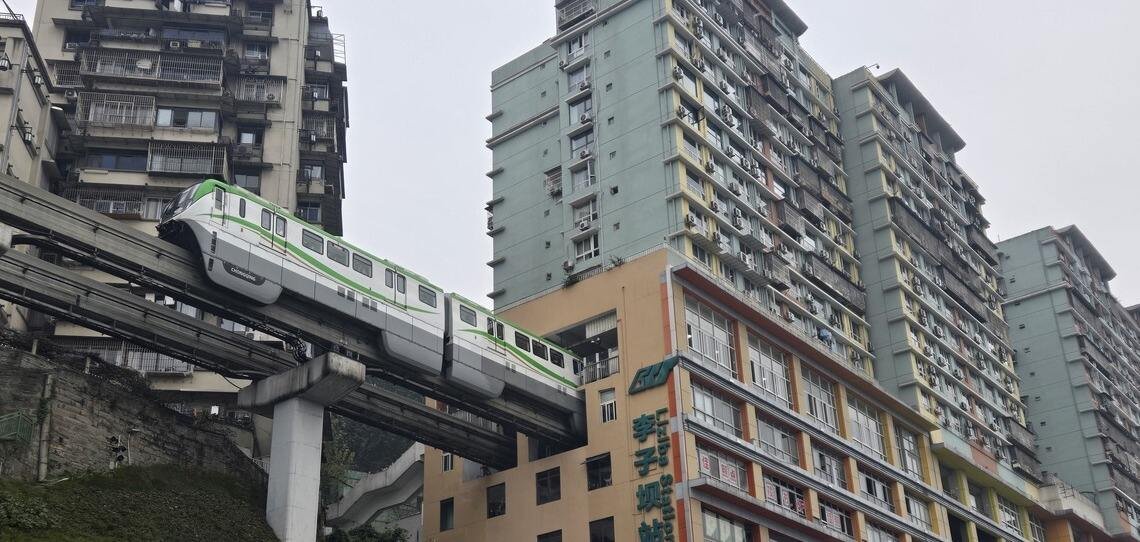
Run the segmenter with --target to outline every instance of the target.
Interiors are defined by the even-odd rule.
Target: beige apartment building
[[[340,235],[348,118],[344,35],[332,34],[324,10],[304,0],[158,0],[46,0],[38,2],[34,34],[50,77],[51,98],[61,123],[55,161],[59,175],[46,185],[59,195],[153,233],[163,205],[181,189],[207,178],[222,178],[294,211],[297,216]],[[244,382],[232,382],[190,365],[60,321],[53,330],[61,343],[99,353],[105,359],[145,372],[156,388],[193,394],[174,394],[207,404],[220,404]],[[260,334],[151,292],[136,292],[201,318],[215,320],[224,327],[262,339]]]

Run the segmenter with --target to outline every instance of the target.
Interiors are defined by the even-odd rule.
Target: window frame
[[[328,259],[341,265],[347,267],[350,265],[351,251],[345,247],[331,240],[327,240],[326,247],[326,255]],[[337,258],[343,254],[343,260]]]
[[[310,251],[320,255],[324,255],[325,241],[324,237],[309,230],[302,228],[302,246]]]
[[[436,291],[423,285],[418,285],[418,298],[421,303],[433,308],[437,307],[438,303],[438,296]]]
[[[536,506],[561,500],[561,484],[560,467],[554,467],[535,474],[536,494]]]
[[[587,491],[592,491],[612,486],[613,484],[612,460],[610,452],[606,452],[586,459],[585,463],[586,467]]]
[[[460,303],[458,311],[460,321],[474,327],[478,327],[478,315],[476,311]]]
[[[485,501],[486,515],[488,519],[506,515],[507,511],[507,495],[505,482],[486,487],[486,497]],[[492,497],[496,498],[496,502],[492,502]],[[497,500],[501,496],[501,501]]]

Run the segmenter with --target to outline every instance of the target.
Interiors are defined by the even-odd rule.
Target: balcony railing
[[[191,175],[225,175],[226,151],[224,146],[208,144],[197,144],[162,142],[155,141],[150,144],[147,170],[152,173],[180,174]]]
[[[81,92],[79,96],[76,117],[76,121],[79,126],[124,127],[130,127],[153,128],[155,121],[155,98],[151,96],[110,94],[101,93]]]
[[[232,149],[232,157],[235,162],[254,163],[259,163],[263,162],[263,146],[258,144],[235,144]]]
[[[619,372],[619,358],[615,356],[593,363],[585,365],[582,372],[582,383],[584,384],[596,381]]]
[[[786,199],[779,202],[776,207],[779,214],[780,222],[780,228],[794,237],[799,238],[804,235],[805,227],[804,219],[796,209]]]
[[[81,81],[79,71],[79,64],[75,62],[52,61],[50,65],[52,72],[52,76],[56,86],[63,87],[76,87],[81,86]]]
[[[997,247],[982,232],[975,227],[969,227],[967,231],[967,237],[970,245],[978,251],[992,266],[998,264],[997,253]]]
[[[235,100],[243,102],[250,102],[275,105],[281,105],[284,96],[285,86],[285,80],[281,78],[260,76],[238,76],[231,86],[230,91],[233,95]]]
[[[826,261],[817,254],[813,253],[810,267],[805,267],[805,275],[814,282],[837,297],[846,305],[853,310],[861,314],[866,311],[866,293],[848,278],[836,270]]]
[[[222,59],[217,57],[162,53],[152,51],[101,49],[83,49],[80,55],[79,72],[80,76],[92,76],[112,78],[130,81],[158,81],[192,85],[220,87],[222,80]]]
[[[573,23],[579,20],[596,9],[595,0],[572,0],[557,8],[557,24],[559,29],[563,29],[568,25]]]
[[[35,421],[32,416],[22,411],[17,411],[0,416],[0,442],[16,442],[26,445],[31,442]]]

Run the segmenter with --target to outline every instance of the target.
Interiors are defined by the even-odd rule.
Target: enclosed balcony
[[[996,245],[990,240],[976,227],[972,226],[967,229],[967,237],[970,244],[981,256],[985,258],[990,265],[998,265],[997,250]]]
[[[226,147],[221,145],[168,142],[155,141],[150,143],[148,155],[147,171],[152,174],[163,175],[207,176],[226,176]]]
[[[779,202],[776,207],[780,222],[779,227],[793,237],[800,238],[804,235],[805,227],[805,222],[803,217],[787,199]]]
[[[558,30],[563,30],[584,19],[596,11],[596,0],[568,0],[557,3],[556,7],[556,17]]]
[[[83,128],[98,127],[121,129],[152,129],[155,124],[155,98],[152,96],[81,92],[79,96],[75,118],[77,125]]]
[[[261,104],[271,106],[280,106],[284,97],[286,79],[282,77],[244,75],[233,78],[229,88],[235,101],[244,103]]]
[[[220,88],[223,76],[222,59],[217,57],[163,53],[152,51],[106,49],[83,49],[80,54],[79,71],[80,76],[134,84],[157,82],[196,87]]]
[[[818,255],[813,253],[808,263],[804,269],[806,276],[822,288],[834,296],[852,310],[860,314],[864,313],[866,309],[866,293],[848,278],[835,269]]]

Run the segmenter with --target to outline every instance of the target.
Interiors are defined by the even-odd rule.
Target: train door
[[[228,194],[221,187],[216,187],[213,194],[213,206],[210,215],[210,221],[215,224],[224,225],[226,220],[225,214],[227,198]]]
[[[286,250],[287,240],[287,219],[282,215],[278,213],[274,215],[274,231],[272,232],[271,241],[273,248],[283,252]]]
[[[390,269],[385,269],[385,287],[390,293],[390,297],[394,304],[403,307],[407,307],[407,281],[405,276]]]
[[[488,317],[487,322],[486,331],[493,339],[490,340],[492,350],[505,355],[506,352],[500,341],[504,340],[504,328],[503,323],[498,321],[493,318]],[[498,341],[495,340],[497,337]]]

